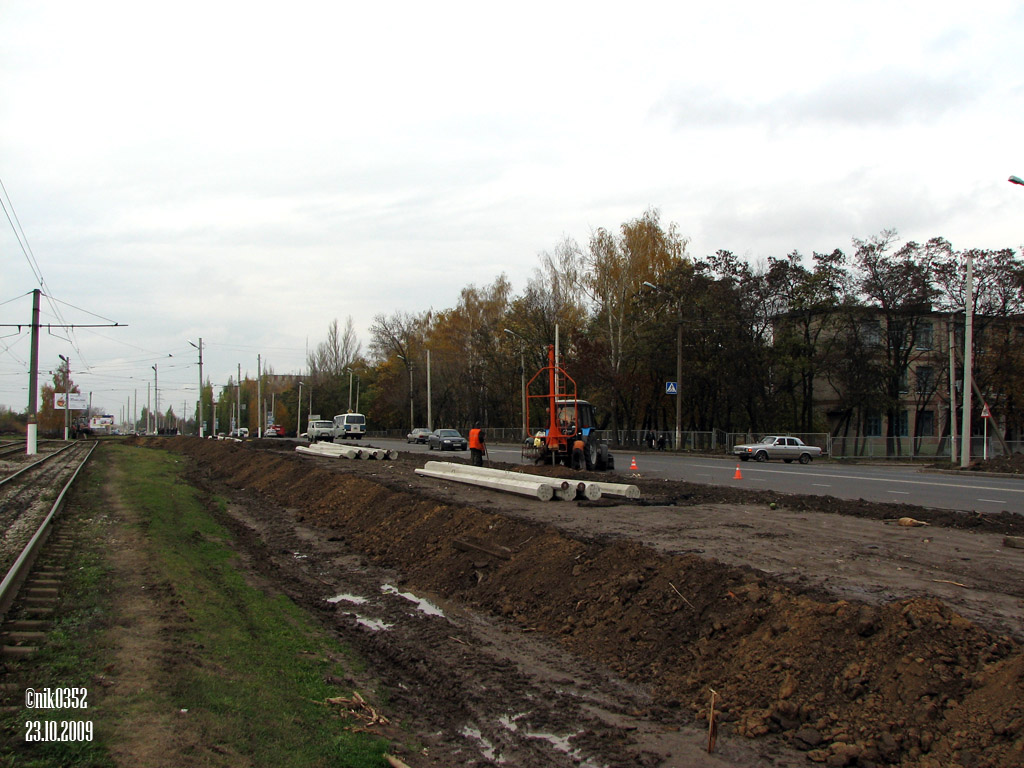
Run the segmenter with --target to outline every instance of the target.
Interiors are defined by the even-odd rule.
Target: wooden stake
[[[711,700],[709,714],[709,726],[707,752],[711,754],[714,750],[717,738],[717,727],[715,707],[717,692],[709,688],[711,695]]]
[[[669,584],[672,589],[692,610],[696,611],[695,607],[690,602],[686,597],[682,595],[676,587],[670,581]]]

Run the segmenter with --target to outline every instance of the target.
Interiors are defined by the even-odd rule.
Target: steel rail
[[[42,458],[30,464],[5,478],[0,479],[0,486],[5,484],[16,478],[23,473],[28,471],[61,454],[65,451],[72,449],[79,443],[77,442],[70,442],[69,445],[54,452],[46,455]]]
[[[49,535],[51,522],[64,505],[65,497],[82,469],[96,448],[97,443],[93,442],[87,453],[61,491],[44,520],[0,583],[0,618],[4,617],[13,603],[39,552]],[[35,462],[32,467],[43,462]],[[60,453],[67,449],[61,449]]]

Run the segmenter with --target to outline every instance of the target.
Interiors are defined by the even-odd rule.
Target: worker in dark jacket
[[[478,421],[470,431],[468,440],[471,457],[471,463],[475,466],[483,466],[483,457],[486,451],[485,434]]]

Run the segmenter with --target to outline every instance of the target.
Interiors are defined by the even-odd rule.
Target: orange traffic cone
[[[734,479],[738,480],[742,480],[742,475],[740,469],[740,465],[738,464],[737,463],[736,468],[734,475]]]
[[[633,456],[631,461],[631,465],[630,465],[629,469],[633,470],[637,470],[638,468],[635,460],[635,456]]]

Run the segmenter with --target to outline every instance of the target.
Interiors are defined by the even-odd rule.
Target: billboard
[[[88,399],[86,395],[79,393],[70,393],[70,396],[63,393],[54,393],[54,409],[63,410],[66,406],[65,404],[70,397],[70,410],[88,410]]]

